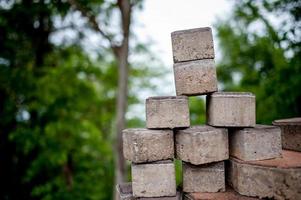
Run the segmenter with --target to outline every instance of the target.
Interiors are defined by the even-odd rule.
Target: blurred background
[[[185,1],[175,0],[37,0],[0,0],[0,199],[9,200],[41,199],[45,200],[72,199],[114,199],[115,183],[129,180],[129,166],[122,157],[121,129],[132,127],[145,127],[144,99],[149,96],[166,95],[175,95],[173,75],[170,32],[177,30],[207,26],[212,27],[214,36],[217,72],[220,90],[235,91],[249,91],[256,94],[257,122],[270,124],[274,119],[301,116],[301,0],[213,0],[209,1],[189,0]],[[205,103],[203,97],[191,97],[190,102],[192,124],[205,124]]]

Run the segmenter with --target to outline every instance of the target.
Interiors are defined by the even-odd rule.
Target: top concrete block
[[[173,59],[175,63],[179,62],[196,60],[205,59],[210,59],[214,58],[214,49],[212,33],[211,28],[207,27],[203,28],[200,28],[192,29],[177,31],[171,33],[172,43],[173,55]]]
[[[163,97],[151,97],[146,100],[146,127],[151,129],[174,128],[182,128],[190,126],[189,111],[188,101],[188,97],[184,96],[167,96]]]

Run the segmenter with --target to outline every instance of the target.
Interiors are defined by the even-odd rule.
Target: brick
[[[270,159],[274,158],[281,157],[282,148],[281,145],[281,132],[280,128],[275,126],[261,125],[257,125],[253,128],[235,129],[229,132],[230,155],[245,161]]]
[[[259,198],[248,197],[246,196],[241,195],[233,190],[232,188],[227,188],[225,192],[207,193],[188,193],[184,194],[183,199],[186,200],[258,200]]]
[[[295,200],[300,199],[301,193],[301,153],[297,152],[284,150],[282,153],[283,157],[274,159],[259,161],[243,161],[235,158],[231,158],[228,171],[228,181],[233,188],[239,193],[243,195],[257,197],[261,198],[280,199],[288,199]]]
[[[127,129],[123,130],[123,152],[126,159],[131,161],[135,163],[139,163],[156,161],[170,159],[174,158],[174,146],[173,131],[168,129],[160,130],[155,130],[139,128],[133,129]]]
[[[190,96],[195,95],[206,94],[211,93],[217,91],[217,84],[216,69],[214,65],[214,59],[206,59],[204,60],[200,60],[178,63],[174,63],[174,72],[176,91],[176,95],[186,95]]]
[[[209,59],[214,58],[214,49],[212,33],[211,28],[207,27],[203,28],[200,28],[184,30],[172,32],[171,35],[172,41],[173,59],[175,63],[179,62],[195,60],[204,59]]]
[[[228,139],[228,134],[227,129],[220,128],[216,128],[209,126],[194,126],[186,129],[180,130],[175,130],[175,135],[176,157],[181,160],[197,165],[214,162],[225,160],[229,158]]]
[[[132,191],[132,183],[130,182],[128,183],[118,184],[116,187],[118,195],[120,200],[181,200],[182,198],[182,194],[178,191],[176,194],[176,196],[164,197],[134,197]]]
[[[211,95],[207,95],[206,102],[207,124],[214,126],[223,127],[254,127],[256,122],[255,101],[255,97],[252,93],[238,92],[216,92]]]
[[[292,118],[288,119],[275,120],[273,123],[273,124],[280,127],[281,129],[282,145],[283,149],[285,149],[297,151],[301,151],[301,118]]]
[[[146,100],[146,127],[151,129],[172,128],[178,128],[189,127],[190,125],[188,99],[186,96],[166,96],[164,97],[151,97]]]
[[[210,163],[211,164],[201,165],[194,165],[187,163],[183,162],[183,191],[186,192],[216,192],[225,191],[225,175],[224,162]]]
[[[155,197],[172,196],[176,196],[175,168],[173,161],[160,161],[160,162],[141,164],[136,164],[132,163],[132,179],[133,197]]]

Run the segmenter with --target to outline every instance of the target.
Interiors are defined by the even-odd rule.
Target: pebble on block
[[[182,198],[181,193],[179,192],[177,192],[176,196],[166,197],[146,197],[148,198],[140,197],[134,197],[132,191],[132,183],[130,182],[128,183],[118,184],[116,189],[120,200],[181,200]]]
[[[123,130],[123,152],[126,159],[131,161],[135,163],[149,162],[163,160],[170,159],[174,158],[174,146],[173,131],[168,129],[160,130],[155,130],[139,128],[135,128],[133,129],[127,129]]]
[[[189,111],[188,102],[188,97],[184,96],[167,96],[163,97],[150,97],[146,99],[146,127],[151,129],[174,128],[182,128],[190,126]]]
[[[261,198],[280,199],[289,199],[296,200],[300,199],[301,195],[301,153],[292,151],[284,150],[282,153],[283,157],[274,159],[259,161],[242,161],[238,159],[234,158],[230,158],[230,163],[228,171],[228,175],[227,179],[231,186],[239,193],[243,195],[257,197]]]
[[[256,125],[255,128],[234,129],[229,132],[229,139],[230,155],[245,161],[260,160],[270,159],[274,158],[281,157],[282,148],[281,145],[281,132],[280,128],[275,126],[261,125]]]
[[[159,162],[140,164],[136,164],[132,163],[132,169],[131,167],[132,177],[132,181],[133,197],[155,197],[172,196],[176,196],[175,167],[173,161],[159,161]]]
[[[186,192],[220,192],[225,191],[225,171],[224,162],[222,161],[223,162],[212,163],[204,165],[194,165],[187,163],[183,162],[183,191]]]
[[[254,127],[256,122],[255,100],[255,96],[251,93],[239,92],[216,92],[211,95],[207,95],[206,102],[207,124],[214,126],[223,127]]]
[[[175,63],[179,62],[195,60],[206,59],[213,59],[214,57],[214,49],[212,33],[211,28],[207,27],[203,28],[200,28],[192,29],[177,31],[171,33],[172,43],[173,59]]]
[[[283,149],[287,149],[301,152],[301,118],[292,118],[288,119],[275,120],[273,123],[273,124],[280,127],[281,129],[282,145]]]
[[[210,126],[204,125],[206,126],[193,126],[189,128],[181,130],[175,130],[175,136],[176,156],[178,159],[197,165],[214,162],[225,160],[229,159],[228,136],[227,129],[219,128],[215,128]]]
[[[217,82],[216,69],[214,65],[214,59],[206,59],[204,60],[200,60],[178,63],[174,63],[174,72],[176,91],[176,95],[186,95],[190,96],[195,95],[206,94],[211,93],[217,91]]]

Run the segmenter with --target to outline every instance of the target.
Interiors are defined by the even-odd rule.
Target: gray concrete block
[[[173,161],[160,161],[160,162],[141,164],[132,164],[132,179],[133,197],[155,197],[172,196],[176,196],[175,167]]]
[[[173,59],[175,63],[179,62],[195,60],[204,59],[209,59],[214,58],[214,48],[211,28],[206,27],[204,28],[200,28],[184,30],[172,32],[171,35],[172,41]]]
[[[206,94],[211,93],[217,91],[217,83],[216,70],[213,59],[206,59],[204,60],[198,60],[186,62],[176,63],[174,65],[174,72],[176,91],[176,95],[186,95],[190,96],[195,95]]]
[[[245,161],[270,159],[274,158],[281,157],[282,150],[281,145],[281,132],[280,128],[275,126],[261,125],[257,125],[253,128],[236,129],[229,131],[229,137],[230,155]]]
[[[281,129],[282,145],[283,149],[287,149],[297,151],[301,151],[301,118],[292,118],[288,119],[275,120],[273,123],[273,124],[280,127]]]
[[[155,130],[139,128],[132,129],[127,129],[123,130],[123,152],[126,159],[135,163],[139,163],[156,161],[170,159],[174,158],[174,146],[173,131],[168,129],[160,130]]]
[[[227,178],[230,185],[239,193],[243,195],[264,198],[276,199],[281,200],[286,199],[295,200],[299,200],[301,196],[301,152],[286,151],[282,151],[283,158],[279,158],[261,161],[242,161],[235,158],[231,158],[228,171],[228,176]]]
[[[176,196],[164,197],[134,197],[132,191],[132,183],[130,182],[128,183],[118,184],[116,187],[117,192],[120,200],[180,200],[182,199],[182,195],[181,192],[177,191]]]
[[[190,125],[188,99],[186,96],[166,96],[164,97],[150,97],[146,99],[146,127],[152,129],[172,128],[176,128],[189,127]]]
[[[194,165],[187,163],[183,162],[183,191],[186,192],[220,192],[225,191],[225,173],[224,162],[222,161],[223,162],[212,163],[204,165]]]
[[[254,127],[256,122],[255,100],[255,96],[251,93],[237,92],[216,92],[211,95],[207,95],[206,102],[207,124],[214,126],[221,127]]]
[[[179,159],[196,165],[214,162],[225,160],[229,158],[228,139],[228,134],[227,129],[220,128],[216,128],[209,126],[194,126],[189,128],[181,130],[175,130],[175,135],[176,157]]]

